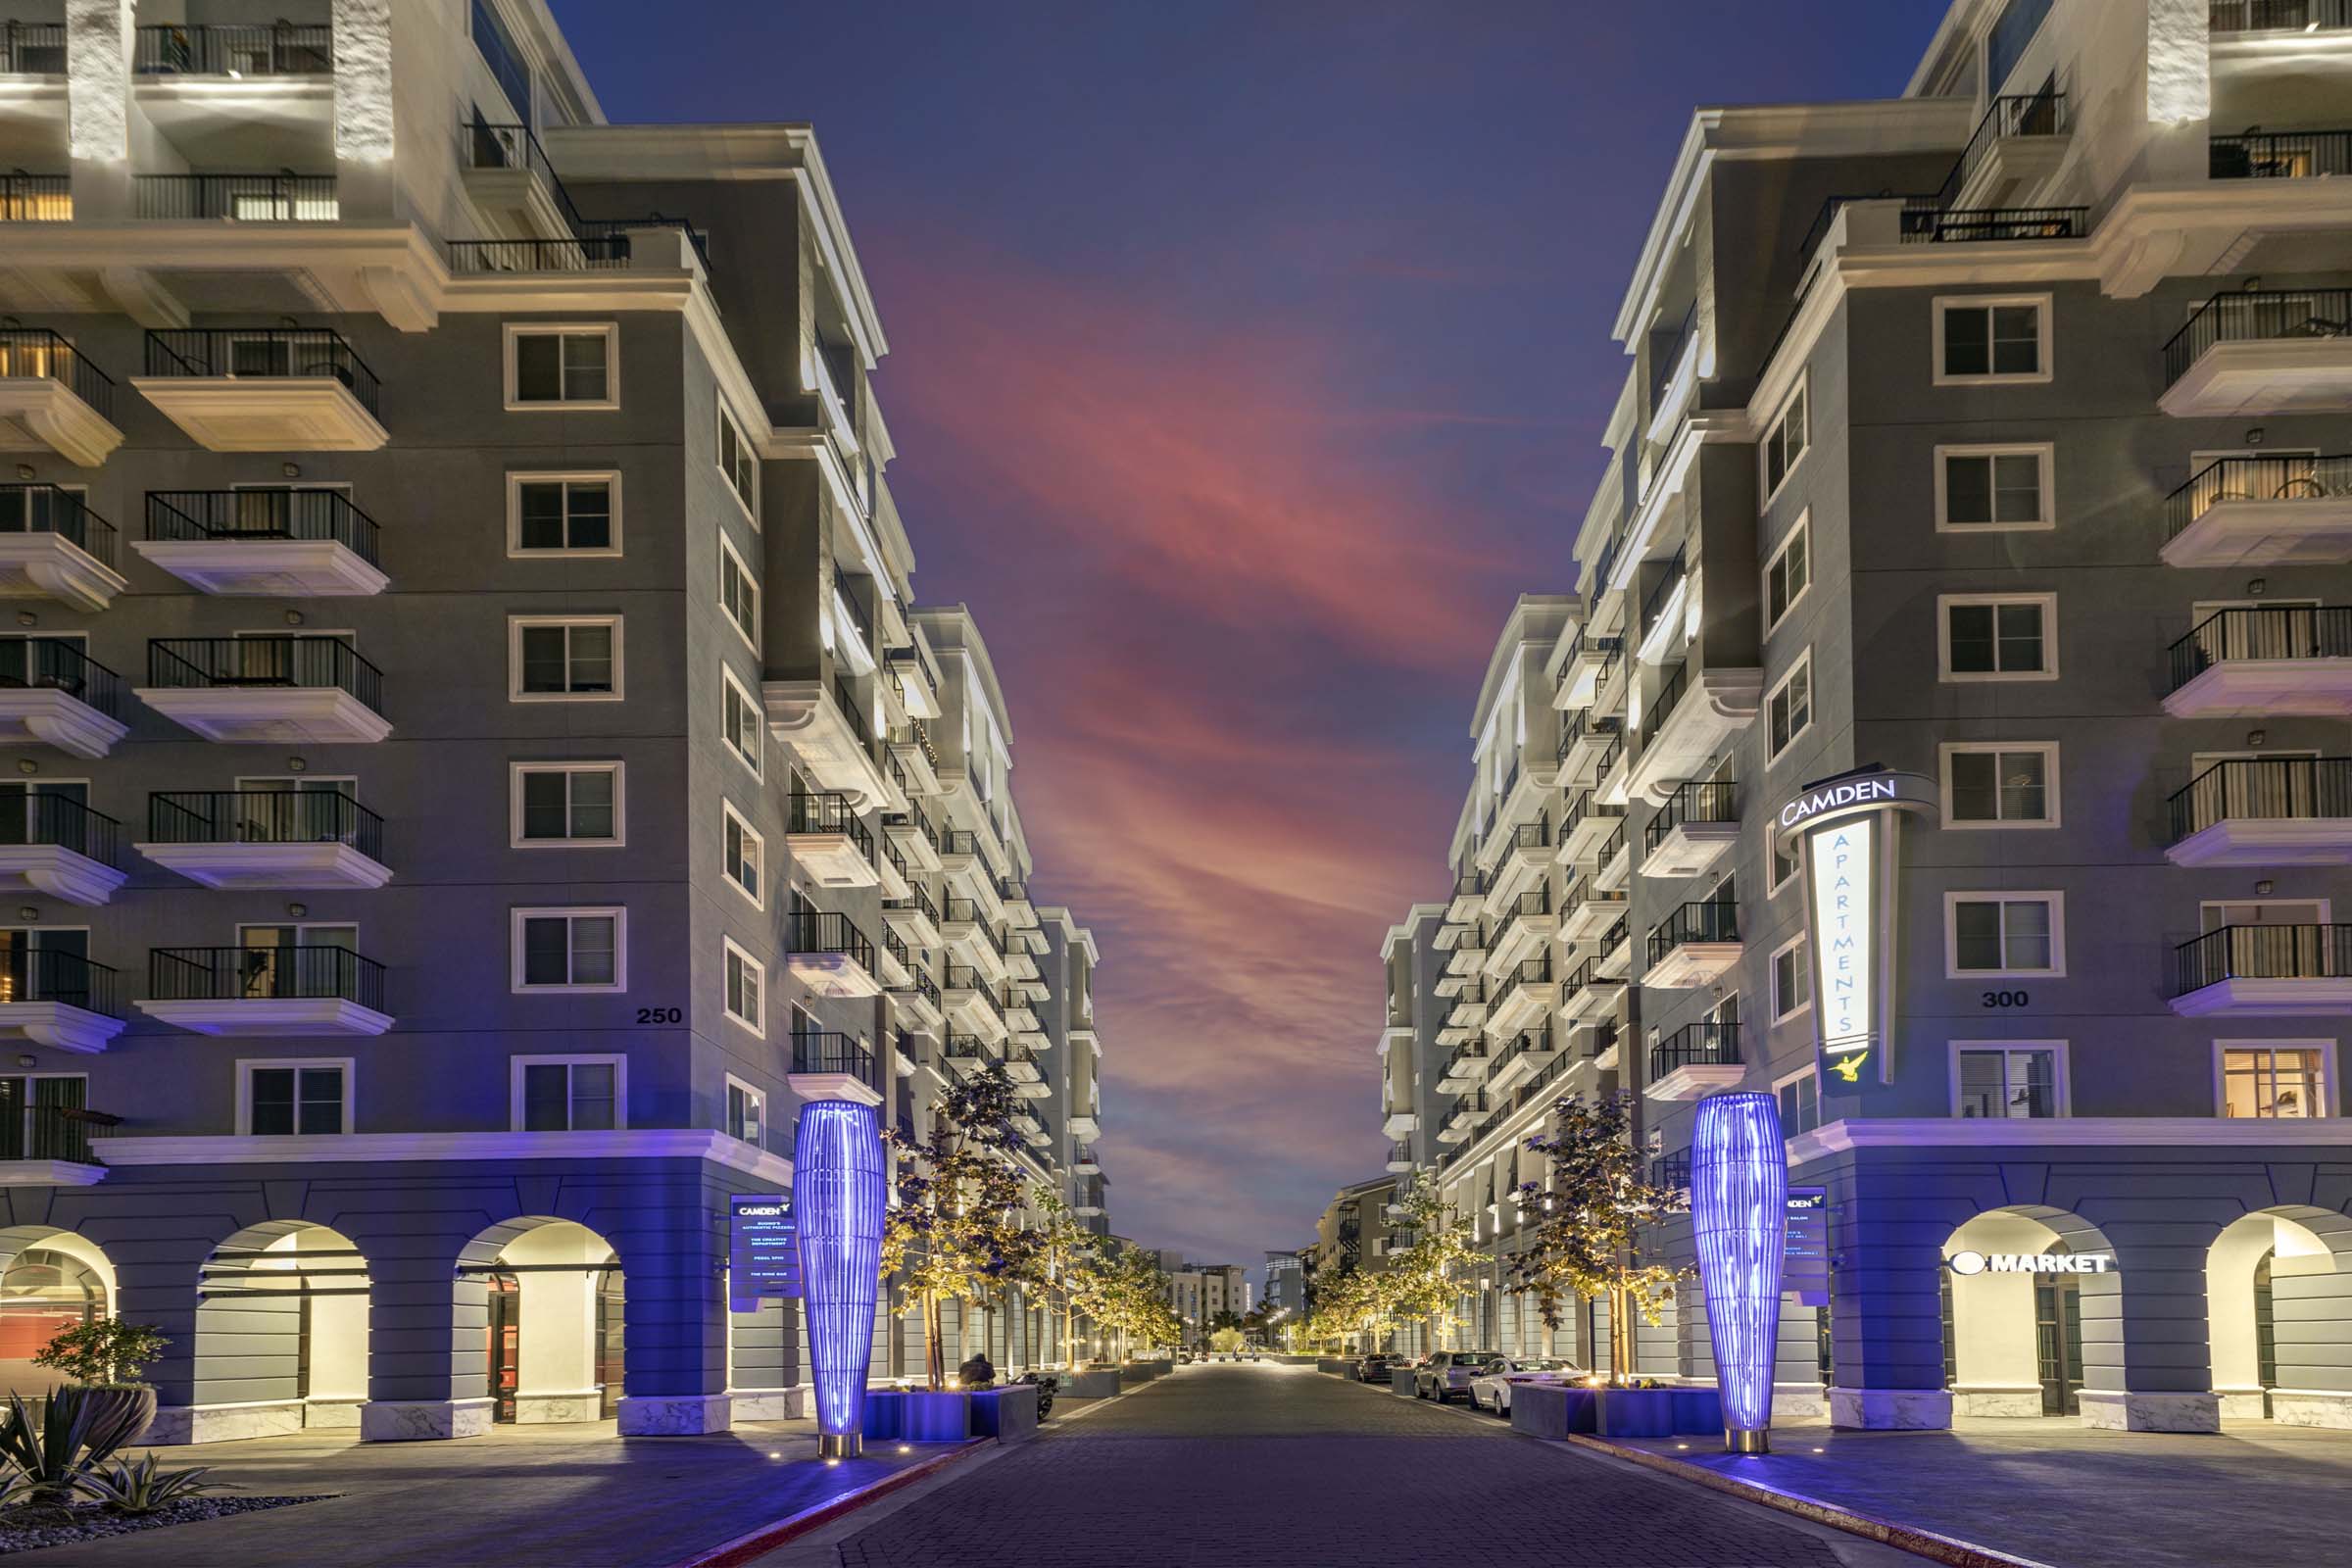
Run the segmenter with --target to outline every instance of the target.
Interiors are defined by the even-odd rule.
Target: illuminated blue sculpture
[[[1697,1104],[1690,1157],[1690,1198],[1699,1267],[1725,1422],[1727,1447],[1734,1452],[1767,1452],[1787,1221],[1787,1155],[1775,1095],[1738,1092],[1706,1098]]]
[[[853,1456],[860,1451],[864,1396],[870,1367],[886,1200],[885,1161],[876,1114],[872,1105],[842,1099],[805,1102],[799,1113],[795,1144],[793,1192],[820,1446],[824,1456]]]

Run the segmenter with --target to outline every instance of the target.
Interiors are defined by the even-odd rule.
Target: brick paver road
[[[1473,1418],[1306,1370],[1262,1364],[1183,1368],[1126,1398],[957,1475],[837,1541],[844,1568],[1047,1568],[1051,1565],[1342,1564],[1362,1568],[1438,1564],[1605,1564],[1612,1568],[1838,1568],[1841,1564],[1916,1564],[1919,1559],[1786,1519],[1762,1508],[1559,1446],[1518,1437],[1491,1417]]]

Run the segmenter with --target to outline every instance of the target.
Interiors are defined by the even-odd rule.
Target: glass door
[[[515,1398],[518,1388],[520,1312],[518,1280],[514,1274],[499,1270],[488,1276],[487,1374],[489,1394],[494,1402],[494,1422],[512,1424],[515,1419]]]

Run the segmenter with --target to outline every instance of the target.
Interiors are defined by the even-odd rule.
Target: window
[[[1785,1140],[1818,1129],[1820,1123],[1818,1075],[1814,1068],[1808,1067],[1803,1072],[1782,1081],[1776,1086],[1782,1131]]]
[[[1798,385],[1766,434],[1763,444],[1764,479],[1764,500],[1769,503],[1800,459],[1807,446],[1807,398],[1809,379],[1800,379]]]
[[[719,569],[718,601],[729,621],[756,652],[760,645],[760,593],[756,580],[722,533],[719,542]]]
[[[577,325],[510,325],[506,327],[507,361],[506,405],[510,411],[555,406],[574,410],[614,410],[619,407],[616,390],[617,326],[612,323]]]
[[[2050,296],[1939,298],[1934,301],[1936,371],[1936,384],[2048,381],[2051,377],[2049,363]]]
[[[1938,619],[1940,677],[1949,681],[2053,680],[2058,672],[2055,627],[2055,594],[2009,597],[1989,595],[1938,596]]]
[[[1946,893],[1947,974],[1952,977],[2013,975],[2062,975],[2064,971],[2063,895],[2056,892],[2011,893]]]
[[[621,616],[572,618],[510,616],[512,685],[512,701],[618,701],[623,695]]]
[[[320,1061],[242,1061],[237,1064],[241,1085],[238,1134],[254,1136],[331,1135],[352,1131],[350,1100],[351,1061],[340,1059]]]
[[[1796,523],[1772,557],[1766,567],[1767,632],[1778,626],[1810,585],[1809,512],[1799,515]]]
[[[2008,0],[1985,36],[1985,91],[1988,96],[2001,95],[2028,45],[2033,41],[2052,9],[2053,0]]]
[[[729,1136],[755,1146],[761,1146],[763,1141],[765,1098],[763,1094],[730,1075],[726,1079],[726,1130]]]
[[[1786,1020],[1810,1005],[1810,969],[1805,951],[1805,939],[1799,936],[1773,953],[1771,980],[1772,1016],[1775,1023]]]
[[[2052,496],[2053,447],[2044,444],[2007,447],[1980,446],[1936,448],[1936,523],[1940,532],[2047,530],[2055,525]]]
[[[2040,1119],[2065,1115],[2062,1043],[2002,1044],[1966,1042],[1955,1044],[1955,1114],[1964,1119]]]
[[[576,1057],[527,1055],[511,1057],[511,1113],[515,1130],[531,1132],[590,1131],[615,1130],[625,1126],[626,1060],[616,1055]]]
[[[615,471],[576,473],[509,473],[509,556],[614,557],[620,555],[620,475]]]
[[[2054,827],[2059,825],[2058,746],[2054,743],[1946,743],[1939,748],[1942,764],[1942,808],[1945,827],[1957,829],[1992,827]]]
[[[2227,1042],[2220,1045],[2221,1114],[2229,1118],[2308,1118],[2328,1115],[2327,1069],[2332,1044],[2321,1042]]]
[[[1791,853],[1785,853],[1775,834],[1768,847],[1769,872],[1768,897],[1776,895],[1790,883],[1797,875],[1800,865],[1797,856]]]
[[[722,403],[717,410],[716,449],[718,466],[756,526],[760,521],[757,458],[750,443],[742,433],[734,418]]]
[[[725,944],[725,1010],[728,1017],[758,1035],[764,1035],[763,1012],[764,966],[729,939]]]
[[[722,665],[722,738],[757,777],[762,767],[760,712],[759,707],[729,669]]]
[[[723,837],[722,864],[726,878],[757,906],[764,907],[763,877],[763,838],[736,811],[731,803],[722,802]]]
[[[513,988],[517,991],[625,991],[625,910],[616,906],[578,908],[523,908],[513,911]]]
[[[471,32],[478,52],[505,96],[518,123],[532,123],[531,73],[525,58],[516,46],[491,0],[473,0]]]
[[[623,771],[619,761],[516,763],[511,767],[512,843],[516,847],[559,846],[619,846],[623,841]]]
[[[1808,727],[1811,721],[1810,693],[1810,654],[1808,650],[1772,690],[1767,700],[1770,727],[1768,761],[1778,759],[1794,739]]]

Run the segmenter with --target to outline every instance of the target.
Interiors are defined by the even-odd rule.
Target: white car
[[[1548,1357],[1509,1357],[1496,1360],[1480,1376],[1472,1380],[1469,1386],[1473,1406],[1505,1415],[1509,1413],[1511,1389],[1518,1384],[1580,1381],[1589,1375],[1587,1371],[1561,1359]]]

